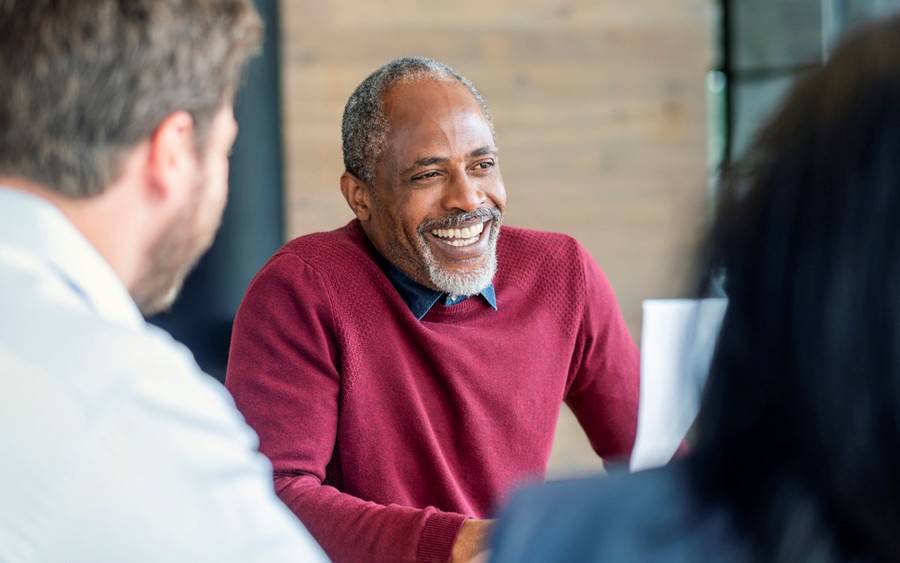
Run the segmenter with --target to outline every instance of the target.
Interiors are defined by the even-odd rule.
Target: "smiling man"
[[[482,549],[492,513],[506,491],[525,478],[540,478],[545,470],[562,401],[571,405],[597,453],[607,459],[628,456],[635,437],[639,360],[609,285],[590,255],[570,236],[501,226],[506,200],[494,130],[484,100],[472,84],[441,63],[421,57],[393,60],[369,76],[349,98],[343,120],[344,171],[340,189],[357,218],[339,230],[297,238],[280,249],[253,281],[235,322],[227,382],[240,408],[260,436],[262,450],[274,462],[277,493],[303,521],[335,561],[467,561]]]

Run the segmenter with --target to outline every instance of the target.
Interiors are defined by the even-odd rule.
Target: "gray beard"
[[[441,269],[423,235],[420,234],[419,241],[420,253],[423,259],[430,282],[436,289],[454,296],[470,296],[479,294],[491,284],[496,273],[497,267],[496,248],[500,230],[500,219],[495,217],[491,224],[487,254],[487,258],[483,264],[474,271],[462,273],[455,273]]]

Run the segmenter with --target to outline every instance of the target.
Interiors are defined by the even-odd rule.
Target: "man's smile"
[[[455,228],[443,229],[434,229],[430,232],[435,236],[453,246],[459,247],[462,246],[468,246],[478,241],[484,229],[484,223],[480,222],[475,224]]]
[[[480,257],[488,250],[493,220],[489,219],[485,221],[471,223],[451,228],[432,229],[423,234],[436,255],[456,261],[465,260]]]

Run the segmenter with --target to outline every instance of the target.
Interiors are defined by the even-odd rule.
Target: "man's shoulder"
[[[367,241],[358,222],[354,220],[339,228],[331,231],[310,233],[293,238],[282,246],[272,258],[288,255],[295,256],[318,270],[324,271],[336,269],[360,259],[368,254]]]
[[[527,488],[515,494],[500,519],[493,552],[497,562],[560,560],[663,561],[690,561],[705,549],[716,548],[732,562],[731,554],[740,553],[737,545],[730,543],[728,522],[719,511],[703,508],[691,494],[685,467],[678,465],[634,474],[618,473],[607,477],[556,482],[544,486]]]
[[[646,505],[643,499],[659,496],[657,477],[635,476],[644,486],[636,488],[633,477],[625,479],[613,476],[561,481],[522,489],[514,495],[501,516],[494,538],[493,553],[497,562],[559,560],[595,560],[599,548],[603,557],[613,561],[637,560],[634,553],[623,559],[624,552],[612,543],[628,541],[635,531],[627,529],[635,525],[628,513],[641,510],[635,507]]]
[[[527,513],[532,513],[536,510],[552,511],[564,507],[583,516],[591,515],[594,521],[615,515],[614,519],[619,520],[629,511],[640,511],[642,505],[652,505],[661,500],[680,505],[684,499],[683,475],[668,468],[629,474],[619,467],[606,476],[569,479],[523,488],[515,494],[504,516],[513,520]],[[621,499],[628,499],[628,506],[620,506]]]
[[[141,392],[158,398],[157,390],[168,390],[188,401],[197,400],[196,393],[204,394],[208,376],[202,373],[188,350],[163,331],[151,325],[132,327],[107,321],[88,309],[73,308],[57,302],[32,299],[26,294],[20,307],[29,309],[26,317],[24,311],[6,311],[18,321],[0,328],[0,349],[5,352],[0,361],[3,366],[2,377],[17,380],[24,394],[30,385],[48,385],[59,391],[60,397],[90,414],[93,420],[99,420],[108,409],[128,407],[128,403],[122,403],[123,395]],[[23,370],[40,376],[31,378],[22,375]],[[39,401],[41,397],[37,393],[32,400]]]
[[[318,301],[326,301],[333,304],[346,302],[332,298],[336,289],[340,288],[344,296],[354,296],[371,285],[371,277],[380,272],[373,249],[357,221],[353,221],[343,227],[329,232],[320,232],[299,236],[286,243],[270,257],[250,282],[241,309],[277,304]]]
[[[94,555],[95,542],[84,544],[83,537],[93,537],[96,531],[116,527],[116,541],[102,543],[105,554],[123,554],[130,550],[145,553],[162,544],[165,557],[180,560],[201,560],[218,551],[220,561],[230,547],[255,538],[253,531],[239,528],[232,512],[217,509],[229,505],[252,512],[253,518],[276,518],[271,524],[280,526],[288,539],[295,531],[289,518],[279,515],[284,509],[270,498],[271,476],[269,463],[256,452],[256,437],[245,424],[224,388],[199,369],[188,351],[160,329],[129,330],[86,315],[62,311],[55,318],[70,330],[78,326],[81,333],[68,331],[39,357],[5,333],[0,341],[0,390],[8,403],[0,412],[0,450],[11,453],[0,467],[0,498],[26,521],[41,521],[43,531],[55,536],[60,550],[84,549]],[[153,486],[134,485],[135,475],[148,477]],[[178,499],[178,511],[171,512],[172,499]],[[245,502],[232,501],[235,496],[246,497]],[[86,554],[75,559],[93,560]],[[32,333],[22,340],[35,340]],[[26,540],[23,549],[32,549]]]
[[[498,243],[498,261],[500,265],[500,272],[517,277],[533,272],[541,273],[554,272],[554,277],[564,283],[572,277],[581,278],[584,272],[585,260],[593,260],[590,255],[577,239],[568,234],[510,226],[503,226]]]
[[[581,247],[580,243],[572,236],[564,233],[527,228],[508,225],[504,225],[501,230],[501,234],[500,238],[501,244],[518,247],[528,247],[533,250],[541,250],[565,248],[566,249],[576,249]]]
[[[184,438],[183,430],[209,438],[210,433],[237,438],[249,446],[255,444],[253,437],[242,428],[241,420],[224,388],[202,372],[189,351],[163,331],[153,326],[134,328],[111,323],[88,312],[58,307],[51,311],[38,304],[30,322],[21,324],[16,331],[0,329],[0,388],[11,404],[0,413],[0,422],[6,430],[0,442],[24,440],[26,436],[33,436],[54,444],[53,450],[58,457],[88,455],[91,446],[94,455],[144,451],[150,456],[156,441],[148,438],[165,435],[169,444]],[[113,449],[104,449],[98,437],[116,428],[128,428],[133,439],[116,445]],[[18,449],[24,463],[40,463],[40,451],[31,447]],[[25,419],[41,420],[43,429],[23,427],[16,422]],[[80,451],[70,451],[69,444],[79,444]]]

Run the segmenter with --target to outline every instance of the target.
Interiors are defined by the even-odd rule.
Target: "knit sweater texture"
[[[636,435],[639,359],[607,279],[585,249],[569,236],[504,226],[498,244],[498,270],[494,280],[499,310],[494,311],[484,299],[468,299],[451,307],[438,303],[419,322],[377,264],[376,252],[356,220],[339,230],[296,238],[276,253],[252,281],[235,321],[226,383],[248,422],[260,435],[261,451],[273,461],[277,494],[293,510],[334,561],[446,562],[465,517],[491,517],[507,492],[524,480],[540,479],[545,472],[562,401],[570,405],[598,455],[610,460],[628,455]]]

